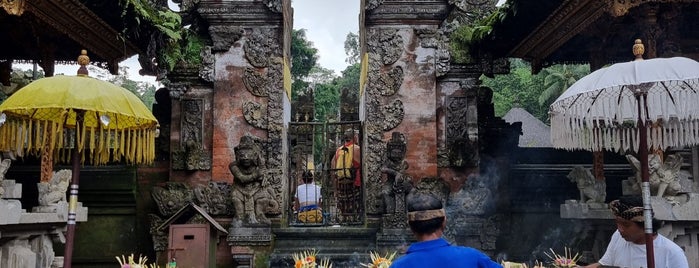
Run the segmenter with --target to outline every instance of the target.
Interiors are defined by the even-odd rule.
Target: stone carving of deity
[[[255,142],[251,136],[246,135],[241,137],[239,145],[234,148],[235,157],[235,161],[230,164],[229,168],[234,178],[234,185],[231,191],[231,196],[235,212],[233,224],[238,226],[243,223],[252,225],[259,224],[269,225],[271,222],[265,215],[266,211],[278,209],[279,205],[277,201],[273,198],[273,189],[265,177],[264,160],[261,149]]]
[[[399,132],[392,132],[392,138],[387,145],[387,156],[385,164],[382,168],[382,172],[386,174],[386,182],[382,187],[381,192],[384,203],[385,213],[388,214],[394,214],[398,210],[402,211],[406,207],[397,207],[397,198],[404,199],[406,194],[411,188],[411,178],[405,174],[409,164],[404,159],[406,152],[406,145],[405,136]]]
[[[67,169],[63,169],[53,173],[52,178],[47,182],[41,182],[37,185],[39,194],[39,205],[46,206],[58,203],[60,201],[66,201],[66,192],[69,186],[70,182],[72,178],[72,171]]]
[[[660,197],[670,197],[675,196],[681,191],[680,176],[681,166],[683,162],[682,156],[678,154],[669,154],[663,162],[658,154],[651,154],[648,156],[649,174],[649,180],[652,195]],[[627,155],[626,157],[635,172],[635,181],[632,185],[633,191],[640,193],[641,177],[640,161],[632,155]]]

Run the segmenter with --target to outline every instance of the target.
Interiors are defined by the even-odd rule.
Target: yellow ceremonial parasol
[[[129,164],[150,164],[154,160],[155,144],[158,122],[141,100],[128,90],[105,81],[89,77],[85,66],[90,62],[84,49],[77,62],[81,65],[77,76],[56,76],[39,79],[20,89],[0,104],[0,151],[9,151],[21,156],[25,154],[42,155],[42,171],[46,169],[45,164],[51,166],[52,161],[45,161],[46,156],[60,156],[60,152],[70,152],[72,167],[70,202],[64,261],[64,267],[71,267],[72,254],[80,165],[87,158],[91,164],[105,164],[111,161],[124,161]],[[68,163],[67,154],[54,158]]]

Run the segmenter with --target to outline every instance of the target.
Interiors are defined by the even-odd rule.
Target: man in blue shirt
[[[446,215],[440,200],[434,196],[426,194],[409,195],[407,202],[408,212],[408,223],[418,242],[413,243],[408,249],[405,255],[394,261],[390,267],[395,268],[430,267],[451,268],[492,268],[490,267],[502,268],[502,266],[491,260],[488,256],[473,248],[450,245],[442,236],[446,223]]]

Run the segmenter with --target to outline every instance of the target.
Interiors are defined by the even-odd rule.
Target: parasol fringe
[[[96,129],[82,121],[75,127],[74,136],[69,135],[71,130],[65,128],[64,121],[57,121],[45,120],[37,121],[26,118],[8,117],[4,125],[0,126],[0,150],[13,152],[21,158],[26,153],[36,156],[40,156],[43,150],[50,150],[54,163],[70,163],[71,150],[77,149],[81,151],[81,163],[89,162],[96,165],[103,165],[112,162],[124,160],[129,164],[152,164],[155,157],[155,125],[149,128],[115,129],[100,128]],[[79,146],[71,149],[73,142],[76,138]],[[598,140],[600,134],[596,132],[595,136]],[[591,136],[587,132],[584,136]]]
[[[95,129],[94,127],[90,127],[90,133],[88,137],[89,141],[89,146],[90,154],[92,155],[96,155],[94,154],[95,146]],[[83,151],[85,151],[85,148],[83,147],[81,148],[79,148]]]

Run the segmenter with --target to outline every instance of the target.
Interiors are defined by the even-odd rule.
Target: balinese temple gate
[[[357,119],[322,128],[307,125],[325,135],[330,154],[339,146],[342,134],[349,131],[360,148],[356,203],[351,212],[343,211],[343,192],[331,183],[332,174],[337,171],[328,162],[314,163],[316,180],[324,189],[325,221],[312,227],[297,223],[291,207],[301,171],[310,167],[307,163],[300,165],[295,154],[303,143],[296,135],[302,128],[290,106],[290,39],[293,11],[289,0],[231,1],[202,1],[182,2],[183,11],[196,15],[195,26],[210,39],[202,54],[202,66],[180,64],[168,76],[169,83],[155,95],[158,105],[154,110],[164,132],[160,154],[169,159],[169,180],[151,189],[158,212],[150,215],[154,245],[160,259],[177,258],[178,264],[196,263],[196,257],[168,243],[174,239],[162,225],[180,217],[179,210],[192,203],[205,210],[205,218],[214,219],[229,231],[216,245],[216,264],[236,267],[265,266],[267,261],[274,267],[290,266],[292,253],[316,248],[321,256],[331,257],[335,267],[355,267],[369,260],[369,250],[394,251],[404,247],[413,239],[406,226],[405,197],[408,192],[431,192],[439,196],[450,210],[451,227],[446,235],[454,241],[492,253],[498,233],[496,199],[499,181],[503,152],[516,145],[519,130],[494,117],[490,90],[479,86],[478,78],[483,74],[504,73],[509,69],[506,61],[479,60],[470,65],[453,65],[448,49],[448,36],[457,26],[495,8],[493,2],[444,0],[416,1],[362,1],[359,17],[362,58],[362,76]],[[191,217],[190,223],[205,222],[199,217]]]

